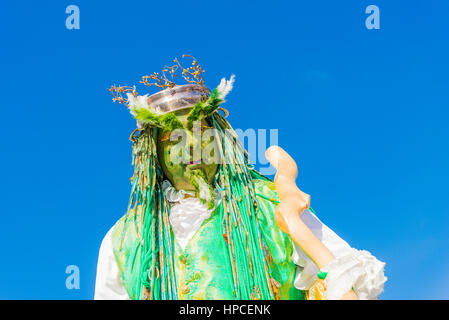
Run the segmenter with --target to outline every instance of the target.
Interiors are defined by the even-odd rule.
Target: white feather
[[[225,99],[225,98],[232,89],[233,88],[233,84],[235,80],[235,75],[231,75],[230,79],[228,80],[227,80],[224,78],[222,78],[220,83],[218,87],[217,86],[217,90],[219,93],[218,97],[223,100]]]
[[[137,109],[146,109],[156,114],[160,114],[163,112],[158,108],[152,108],[148,103],[148,94],[141,96],[136,96],[136,97],[130,93],[127,93],[128,101],[128,105],[130,112],[133,116],[135,116],[135,112],[133,112]]]

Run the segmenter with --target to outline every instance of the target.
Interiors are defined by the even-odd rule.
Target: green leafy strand
[[[217,109],[224,100],[218,98],[220,92],[215,88],[211,93],[208,99],[204,102],[200,102],[195,105],[189,113],[187,120],[187,128],[191,130],[193,126],[193,122],[201,120],[207,117],[217,110]]]

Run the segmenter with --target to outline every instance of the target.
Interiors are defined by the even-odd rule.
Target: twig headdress
[[[140,82],[148,87],[155,86],[161,91],[150,96],[146,95],[139,95],[135,86],[111,86],[109,90],[113,96],[113,100],[126,105],[131,113],[137,121],[139,126],[149,126],[172,130],[183,127],[181,121],[175,116],[174,112],[186,108],[192,108],[187,117],[187,123],[188,129],[191,129],[193,122],[197,120],[201,120],[209,116],[216,111],[225,100],[226,95],[232,90],[234,79],[234,75],[228,80],[223,78],[218,87],[211,91],[204,86],[203,75],[204,71],[195,58],[189,55],[183,55],[182,58],[189,57],[193,59],[191,66],[184,68],[176,57],[174,60],[175,64],[172,66],[164,66],[161,74],[156,72],[148,76],[143,76]],[[182,70],[181,75],[188,84],[178,85],[174,82],[179,70]]]

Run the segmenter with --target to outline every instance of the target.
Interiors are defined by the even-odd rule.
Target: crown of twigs
[[[154,86],[161,90],[174,87],[176,84],[174,79],[179,77],[178,71],[181,70],[181,76],[187,83],[191,84],[204,85],[203,74],[205,71],[193,56],[184,54],[182,57],[183,59],[187,57],[192,59],[191,66],[184,68],[176,57],[173,61],[175,64],[171,66],[164,66],[161,73],[155,72],[152,74],[143,76],[140,82],[148,87]],[[113,85],[108,89],[113,97],[112,101],[124,104],[128,104],[127,93],[131,93],[134,97],[138,96],[135,86],[117,86]]]

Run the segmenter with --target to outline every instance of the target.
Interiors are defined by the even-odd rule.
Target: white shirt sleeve
[[[301,217],[303,221],[317,238],[332,252],[336,259],[335,259],[321,270],[328,273],[325,280],[326,284],[326,295],[327,299],[339,299],[352,288],[358,295],[360,299],[377,299],[383,289],[384,284],[387,279],[384,275],[384,269],[385,263],[378,260],[367,251],[354,249],[318,219],[309,209],[302,213]],[[303,290],[307,290],[314,284],[317,279],[318,268],[308,256],[293,242],[294,251],[293,249],[292,259],[298,267],[294,284],[296,288]]]
[[[123,284],[121,275],[113,251],[112,247],[111,228],[108,232],[101,243],[98,260],[94,300],[129,300],[129,297]]]

